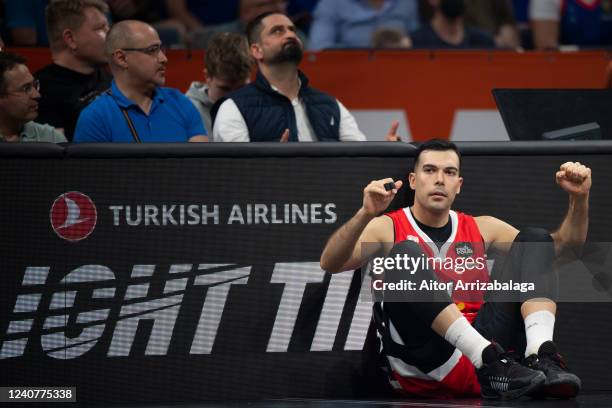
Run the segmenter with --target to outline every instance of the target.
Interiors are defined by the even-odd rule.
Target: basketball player
[[[568,371],[552,340],[556,309],[554,291],[556,275],[553,263],[556,255],[573,245],[585,242],[588,226],[588,200],[591,183],[591,170],[582,164],[569,162],[562,165],[556,175],[556,183],[569,194],[569,209],[559,228],[551,234],[541,229],[518,230],[505,222],[490,216],[473,217],[450,209],[462,185],[460,154],[453,143],[441,140],[431,140],[420,145],[416,155],[414,172],[409,174],[409,187],[415,191],[414,206],[381,215],[404,183],[390,179],[376,180],[365,186],[362,206],[353,217],[331,236],[321,256],[321,268],[332,273],[359,268],[386,243],[395,243],[388,256],[407,255],[414,258],[447,256],[453,259],[466,252],[481,257],[488,248],[506,254],[506,260],[501,267],[494,269],[492,278],[503,282],[533,280],[536,289],[511,299],[488,292],[484,295],[477,291],[450,294],[446,291],[429,291],[425,299],[409,302],[379,302],[374,305],[374,318],[382,343],[382,348],[392,386],[410,395],[452,397],[481,395],[487,398],[511,399],[526,395],[565,398],[575,397],[581,386],[580,378]],[[458,276],[487,281],[489,271],[473,269],[460,275],[445,267],[424,266],[406,276],[415,281],[458,281]],[[504,348],[523,353],[524,358],[514,359]],[[388,192],[384,185],[395,183]]]

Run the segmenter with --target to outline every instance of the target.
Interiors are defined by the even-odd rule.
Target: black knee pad
[[[514,241],[517,242],[553,242],[552,236],[550,234],[547,230],[541,228],[531,227],[527,227],[522,229],[517,236]]]
[[[385,280],[388,282],[398,282],[404,279],[414,282],[416,288],[420,288],[423,281],[429,282],[438,281],[438,278],[433,268],[427,267],[427,256],[421,247],[416,243],[412,241],[406,240],[395,245],[386,257],[391,258],[396,258],[396,256],[413,258],[417,259],[422,258],[422,267],[414,270],[397,269],[395,270],[385,270]],[[407,307],[411,309],[421,317],[429,325],[441,310],[451,303],[450,295],[446,291],[438,289],[424,290],[419,289],[412,291],[403,291],[400,296],[392,298],[386,297],[386,301],[391,301],[408,304]]]
[[[389,256],[393,256],[396,254],[406,254],[411,257],[426,256],[419,244],[409,240],[405,240],[394,245],[389,254]]]
[[[402,257],[405,255],[411,258],[423,258],[424,260],[428,257],[420,246],[412,241],[406,240],[396,244],[391,250],[388,256],[390,258],[394,258],[398,255]],[[422,280],[428,280],[432,279],[437,280],[437,277],[433,269],[425,267],[415,271],[404,271],[407,273],[413,272],[410,276],[415,279]]]

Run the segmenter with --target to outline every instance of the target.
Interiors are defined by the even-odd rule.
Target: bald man
[[[204,142],[208,140],[200,115],[190,101],[178,90],[164,87],[167,61],[163,46],[155,29],[146,23],[133,20],[125,20],[114,25],[108,33],[105,44],[105,50],[114,78],[110,90],[98,98],[82,112],[77,123],[74,139],[75,143],[94,142]]]

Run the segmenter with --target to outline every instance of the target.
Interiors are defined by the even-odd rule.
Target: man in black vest
[[[259,69],[256,81],[233,93],[220,105],[214,121],[214,141],[231,142],[268,141],[362,141],[366,139],[364,135],[359,129],[354,118],[344,106],[335,98],[310,87],[307,78],[298,68],[303,55],[303,45],[296,33],[296,28],[288,17],[279,13],[266,13],[259,16],[248,25],[247,32],[251,54],[256,61]]]

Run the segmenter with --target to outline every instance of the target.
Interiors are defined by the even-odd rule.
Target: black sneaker
[[[561,355],[559,354],[555,345],[552,341],[546,341],[540,347],[538,351],[538,355],[530,355],[522,362],[525,366],[535,370],[541,370],[546,376],[546,381],[534,396],[539,397],[566,398],[572,398],[576,396],[581,388],[581,380],[574,374],[567,371],[567,367]]]
[[[546,381],[546,377],[541,371],[533,370],[518,363],[496,343],[492,343],[484,349],[482,354],[483,364],[481,368],[477,370],[477,377],[481,387],[481,393],[484,398],[507,399],[513,399],[518,398],[527,393],[535,390]]]

